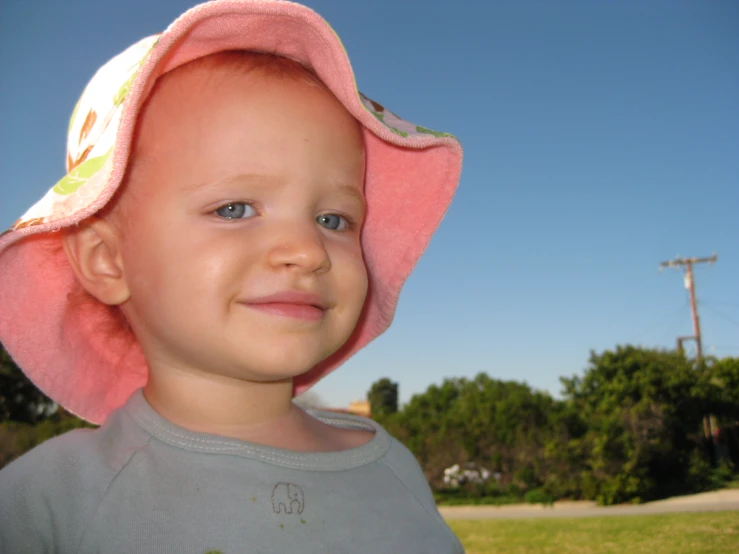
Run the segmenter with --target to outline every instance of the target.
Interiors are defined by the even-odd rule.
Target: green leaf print
[[[416,126],[416,132],[432,135],[436,137],[451,137],[452,135],[448,133],[434,131],[430,129],[420,126]]]
[[[88,159],[79,165],[57,183],[52,190],[59,195],[68,195],[73,193],[103,167],[105,162],[111,153],[107,152],[106,154],[93,158]]]
[[[391,126],[388,126],[388,127],[393,133],[398,135],[402,137],[408,137],[408,133],[407,133],[396,128]]]
[[[113,98],[113,102],[116,107],[120,105],[123,101],[131,86],[133,82],[136,77],[138,70],[129,77],[120,88]]]
[[[131,87],[141,67],[149,54],[158,44],[161,37],[157,37],[144,56],[132,66],[129,69],[129,71],[133,70],[133,72],[129,78],[125,81],[113,98],[113,104],[117,107],[121,104]]]

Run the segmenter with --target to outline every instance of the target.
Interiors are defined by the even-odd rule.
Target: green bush
[[[524,497],[526,503],[531,504],[536,504],[551,505],[554,503],[554,499],[552,495],[548,493],[542,488],[536,488],[538,489],[533,489],[527,492]]]
[[[459,505],[504,505],[517,504],[522,502],[522,497],[518,495],[513,495],[501,494],[482,496],[470,496],[466,490],[459,489],[447,489],[435,491],[434,496],[437,504],[450,506]]]
[[[380,421],[416,455],[434,489],[443,489],[444,469],[454,464],[469,464],[486,468],[496,475],[496,483],[463,486],[454,499],[465,495],[470,502],[489,502],[496,498],[524,498],[527,491],[541,490],[553,499],[595,500],[601,504],[642,502],[724,486],[739,464],[739,358],[707,359],[699,365],[677,352],[621,345],[613,350],[592,354],[587,369],[579,375],[562,379],[562,400],[557,400],[522,383],[501,381],[480,373],[473,379],[451,378],[412,398],[401,410]],[[719,448],[712,450],[703,438],[703,419],[710,414],[717,423]],[[720,462],[718,468],[712,465],[717,457]]]

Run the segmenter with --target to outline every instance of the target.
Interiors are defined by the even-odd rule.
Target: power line
[[[739,346],[717,345],[711,345],[710,348],[711,351],[730,351],[732,352],[739,351]]]
[[[739,308],[739,302],[727,301],[718,301],[710,300],[711,305],[726,306],[737,308]],[[705,300],[702,301],[705,302]]]
[[[739,326],[739,321],[735,320],[718,310],[710,304],[705,302],[701,300],[700,305],[707,308],[711,311],[717,315],[730,322],[738,326]]]
[[[637,342],[642,341],[646,334],[656,332],[661,337],[665,330],[669,328],[673,328],[681,313],[688,305],[687,298],[680,307],[664,314],[658,319],[645,327],[639,332],[633,335],[633,340]]]

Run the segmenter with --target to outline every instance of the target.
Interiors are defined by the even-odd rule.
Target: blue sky
[[[411,122],[457,134],[465,148],[465,165],[458,195],[427,252],[403,292],[395,322],[388,332],[314,389],[325,403],[338,406],[363,397],[373,381],[386,375],[399,382],[402,401],[449,376],[472,376],[483,370],[496,378],[527,381],[533,387],[559,393],[559,376],[582,372],[591,349],[598,351],[626,343],[672,348],[676,336],[691,334],[690,312],[681,274],[674,270],[658,272],[658,263],[673,257],[719,255],[718,263],[695,268],[705,352],[739,356],[739,68],[739,3],[730,0],[566,1],[310,0],[305,3],[325,17],[340,35],[351,58],[361,90]],[[138,39],[162,30],[193,2],[182,0],[89,0],[43,1],[5,0],[0,3],[0,168],[0,227],[6,228],[64,174],[65,133],[69,114],[88,79],[102,63]]]

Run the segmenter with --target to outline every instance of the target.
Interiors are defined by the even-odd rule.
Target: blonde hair
[[[256,72],[265,77],[269,77],[302,82],[316,86],[332,94],[313,69],[289,58],[271,53],[239,50],[226,50],[195,59],[182,65],[163,75],[158,79],[151,94],[155,92],[157,87],[179,74],[205,70],[212,73],[239,71],[245,74]]]

